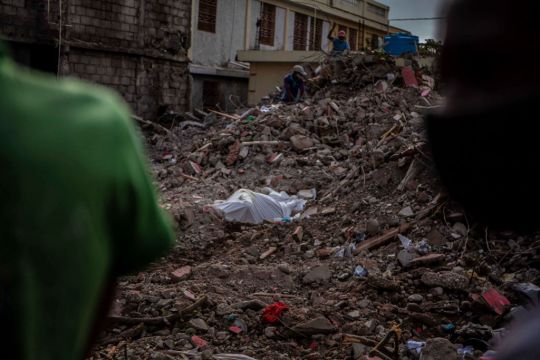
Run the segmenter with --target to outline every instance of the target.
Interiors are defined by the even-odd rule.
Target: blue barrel
[[[387,54],[394,56],[400,56],[407,53],[417,54],[418,50],[419,38],[418,36],[410,35],[402,33],[397,33],[395,34],[388,35],[384,37],[385,44],[384,49]]]

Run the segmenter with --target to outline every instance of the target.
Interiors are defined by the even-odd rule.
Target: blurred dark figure
[[[0,339],[0,359],[29,360],[81,360],[89,347],[100,319],[104,318],[110,304],[114,281],[117,276],[136,270],[165,253],[172,244],[173,237],[169,223],[157,203],[154,189],[147,171],[140,141],[131,122],[128,109],[116,95],[106,89],[72,80],[57,80],[52,77],[22,69],[9,59],[0,42],[0,222],[0,323],[3,329]]]
[[[499,0],[459,0],[452,6],[448,16],[447,36],[444,46],[441,63],[443,80],[448,86],[447,105],[442,113],[432,116],[427,122],[433,152],[441,176],[451,195],[458,200],[480,221],[493,228],[520,229],[530,230],[540,226],[540,217],[534,209],[540,202],[540,150],[538,146],[539,138],[536,132],[540,101],[540,73],[537,68],[538,58],[533,54],[540,43],[540,31],[534,20],[540,13],[539,2],[519,0],[511,2]]]
[[[536,48],[540,42],[540,28],[536,23],[540,10],[539,2],[520,0],[510,2],[499,0],[458,0],[451,7],[449,12],[446,38],[441,65],[443,80],[448,86],[447,104],[441,113],[430,116],[426,121],[434,158],[441,177],[451,196],[460,202],[475,219],[491,229],[530,231],[537,229],[540,224],[540,215],[537,208],[540,203],[540,141],[537,133],[540,101],[540,73],[537,68]],[[526,360],[540,358],[540,315],[532,315],[529,324],[518,324],[500,346],[498,359]]]

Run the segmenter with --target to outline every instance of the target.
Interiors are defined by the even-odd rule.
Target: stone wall
[[[56,46],[61,43],[59,74],[78,77],[111,87],[120,92],[138,115],[154,119],[162,106],[177,111],[186,111],[189,106],[189,80],[187,50],[189,46],[191,0],[43,0],[0,0],[0,36],[14,43],[44,44]]]

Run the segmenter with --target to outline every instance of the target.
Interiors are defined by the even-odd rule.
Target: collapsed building
[[[184,111],[189,107],[189,80],[187,50],[189,46],[191,0],[125,0],[120,2],[108,0],[0,0],[0,36],[9,46],[13,55],[18,62],[33,68],[63,76],[73,76],[111,87],[118,91],[138,115],[153,119],[165,110]]]

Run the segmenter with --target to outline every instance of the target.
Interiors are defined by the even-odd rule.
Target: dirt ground
[[[421,357],[442,359],[479,358],[527,301],[518,285],[538,282],[537,239],[512,233],[495,233],[475,225],[455,203],[448,200],[437,180],[425,141],[422,117],[425,112],[444,101],[416,73],[421,87],[406,87],[400,80],[400,69],[386,63],[365,64],[353,59],[356,77],[346,73],[337,84],[317,84],[321,88],[302,103],[254,111],[252,117],[239,117],[247,108],[229,117],[205,113],[200,126],[142,127],[163,207],[171,213],[177,230],[177,242],[170,254],[140,273],[120,279],[110,324],[89,359],[362,359],[370,353],[373,359],[418,359],[420,354],[410,341],[426,344]],[[227,222],[208,209],[215,200],[224,200],[241,188],[260,191],[267,187],[293,195],[315,188],[316,198],[309,198],[302,218],[288,223],[243,224]],[[289,307],[275,324],[262,320],[263,308],[279,301]],[[372,351],[384,336],[398,334],[395,352],[393,341]],[[390,71],[397,73],[396,81],[384,80]],[[245,144],[254,141],[276,141],[262,145]],[[490,299],[493,294],[499,301],[497,306]]]

